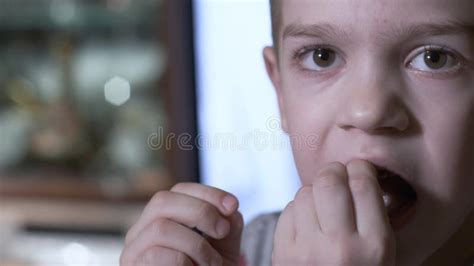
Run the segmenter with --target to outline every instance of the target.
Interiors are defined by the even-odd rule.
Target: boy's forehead
[[[474,0],[366,0],[282,0],[282,31],[279,32],[284,32],[286,26],[293,24],[313,25],[318,24],[332,25],[347,30],[355,30],[359,29],[365,32],[372,31],[384,31],[386,27],[393,28],[393,26],[416,24],[435,24],[454,21],[472,25],[474,24]]]

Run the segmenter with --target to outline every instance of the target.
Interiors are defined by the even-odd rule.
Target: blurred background
[[[150,197],[159,190],[168,189],[178,182],[199,182],[224,189],[237,195],[246,222],[260,213],[282,209],[293,196],[298,183],[287,137],[281,132],[275,96],[266,75],[261,57],[262,47],[271,44],[268,0],[0,0],[0,265],[117,265],[124,234],[136,220]]]

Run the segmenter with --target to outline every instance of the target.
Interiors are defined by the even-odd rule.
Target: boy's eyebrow
[[[469,36],[474,36],[474,24],[466,22],[460,21],[450,21],[436,24],[427,23],[410,25],[401,25],[393,27],[390,33],[384,33],[383,35],[387,38],[391,38],[390,35],[397,37],[405,38],[409,39],[416,38],[421,38],[431,36],[449,35],[458,34],[465,34]]]
[[[474,24],[472,23],[460,21],[450,21],[442,23],[430,23],[407,25],[397,25],[392,27],[388,32],[384,32],[381,34],[383,38],[403,38],[410,39],[415,37],[417,38],[431,36],[448,35],[462,33],[466,34],[470,36],[474,36]],[[290,37],[313,37],[325,39],[348,39],[349,34],[345,31],[333,25],[324,23],[320,24],[311,24],[291,23],[284,28],[283,33],[283,40]]]
[[[283,40],[290,37],[307,37],[326,38],[348,39],[348,34],[344,31],[332,25],[324,23],[322,24],[311,24],[291,23],[284,28],[283,33]]]

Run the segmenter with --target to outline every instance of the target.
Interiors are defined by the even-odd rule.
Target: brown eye
[[[448,60],[448,56],[444,53],[440,51],[426,51],[424,54],[424,61],[427,66],[432,69],[439,69],[445,66]]]
[[[300,63],[304,70],[308,70],[312,72],[330,73],[326,71],[339,69],[345,63],[342,56],[330,48],[321,46],[317,47],[305,48],[301,50],[300,55],[298,59]]]
[[[407,66],[411,69],[427,73],[438,74],[446,73],[448,72],[453,73],[453,71],[462,69],[462,56],[454,50],[447,47],[440,47],[431,45],[427,45],[424,47],[419,47],[424,49],[423,50],[419,49],[415,50],[416,55],[412,57]]]
[[[326,48],[319,48],[314,51],[313,56],[313,60],[316,65],[323,68],[331,66],[335,61],[336,56],[334,51],[331,50]]]

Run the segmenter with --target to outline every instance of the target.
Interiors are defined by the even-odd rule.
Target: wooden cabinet
[[[61,0],[2,0],[0,31],[0,87],[0,122],[0,197],[54,198],[103,201],[145,201],[158,190],[170,188],[175,182],[199,180],[198,172],[197,149],[185,150],[177,142],[180,134],[196,135],[192,22],[192,1],[131,0]],[[186,147],[195,145],[192,137]]]

